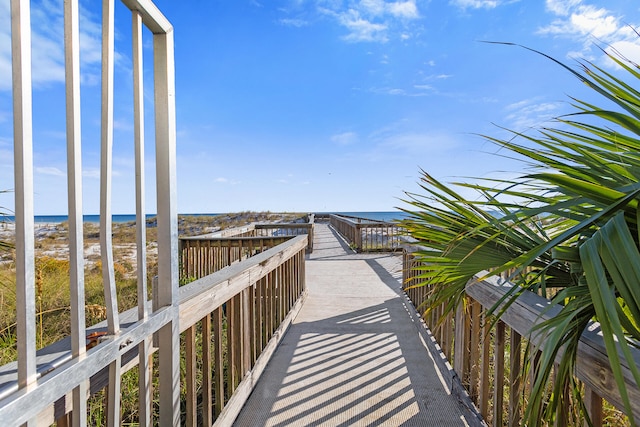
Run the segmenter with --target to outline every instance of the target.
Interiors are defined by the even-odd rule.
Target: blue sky
[[[386,211],[402,205],[403,191],[416,191],[421,169],[446,182],[515,173],[522,165],[498,156],[494,147],[475,134],[504,135],[498,125],[519,131],[546,124],[553,117],[570,111],[567,95],[589,96],[582,85],[556,64],[526,50],[481,41],[514,42],[538,49],[574,66],[576,58],[584,58],[614,70],[597,46],[614,47],[640,62],[640,41],[630,28],[640,25],[640,5],[624,0],[520,0],[398,0],[156,0],[156,4],[175,27],[178,207],[180,213],[226,212],[244,210],[299,211]],[[61,1],[33,0],[33,30],[35,214],[66,214],[66,168]],[[100,1],[81,1],[81,41],[84,213],[99,213]],[[120,2],[116,6],[116,39],[113,213],[131,213],[135,211],[133,151],[130,15]],[[0,0],[0,189],[13,189],[12,119],[10,81],[9,0]],[[148,211],[154,212],[152,116],[149,104],[147,129]],[[0,194],[0,206],[13,209],[12,193]],[[145,33],[145,60],[151,65],[151,36]],[[147,96],[152,100],[152,72],[145,75]]]

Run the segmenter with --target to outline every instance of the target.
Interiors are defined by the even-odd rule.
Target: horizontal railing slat
[[[259,280],[267,274],[306,246],[307,236],[299,236],[289,241],[248,259],[241,263],[234,264],[203,278],[199,279],[180,289],[180,328],[181,332],[185,330],[203,317],[241,291]]]
[[[171,308],[162,308],[148,317],[145,322],[138,322],[115,337],[111,338],[106,345],[101,345],[89,350],[85,358],[81,360],[75,359],[69,360],[38,380],[38,386],[29,392],[21,390],[11,394],[0,402],[0,420],[11,420],[18,425],[37,415],[54,402],[77,386],[81,381],[85,381],[108,365],[118,357],[123,355],[136,346],[148,336],[171,321],[173,316]],[[131,311],[137,312],[137,307]]]

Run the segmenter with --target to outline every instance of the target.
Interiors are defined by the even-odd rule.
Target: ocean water
[[[372,212],[318,212],[324,214],[332,213],[358,217],[378,221],[390,221],[402,219],[407,216],[404,212],[398,211],[385,211],[378,212],[374,211]],[[68,220],[68,215],[37,215],[33,217],[35,223],[60,223]],[[122,223],[135,221],[136,217],[134,214],[113,214],[111,220],[115,223]],[[93,223],[98,223],[100,219],[100,215],[83,215],[84,222]],[[0,215],[0,222],[13,222],[16,217],[7,215]],[[222,215],[219,213],[203,213],[193,214],[189,213],[184,215],[199,216],[211,216]],[[155,214],[146,214],[147,219],[155,217]]]
[[[375,212],[329,212],[329,213],[341,215],[352,216],[371,220],[378,221],[390,222],[396,220],[400,220],[405,218],[409,215],[401,211],[383,211],[379,212],[373,211]]]

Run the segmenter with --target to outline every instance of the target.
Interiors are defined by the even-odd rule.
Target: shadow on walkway
[[[313,254],[306,261],[308,297],[235,423],[236,426],[462,426],[466,424],[456,398],[451,395],[422,340],[401,294],[401,260],[398,255],[380,254],[354,254],[332,229],[323,224],[316,229]]]
[[[385,302],[313,322],[303,322],[293,325],[279,348],[277,357],[272,360],[249,401],[236,422],[235,426],[302,426],[319,425],[336,426],[369,425],[464,426],[457,403],[448,393],[426,351],[419,341],[413,325],[409,323],[405,309],[397,298]]]

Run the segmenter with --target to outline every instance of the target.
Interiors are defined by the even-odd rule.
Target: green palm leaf
[[[591,103],[572,98],[575,113],[557,119],[558,128],[543,128],[534,135],[511,132],[512,138],[484,137],[501,148],[500,156],[521,159],[530,171],[511,180],[477,180],[472,183],[443,184],[423,171],[421,186],[426,195],[408,194],[409,216],[402,225],[423,249],[415,254],[422,263],[418,269],[419,277],[432,288],[426,304],[427,312],[442,304],[452,313],[463,299],[468,280],[481,270],[494,274],[510,271],[515,284],[489,311],[497,318],[525,291],[557,287],[556,303],[562,306],[558,314],[534,328],[532,337],[543,338],[544,346],[531,400],[525,414],[529,425],[538,425],[542,419],[553,420],[556,408],[565,403],[561,388],[572,384],[578,344],[584,328],[593,320],[600,322],[611,364],[628,415],[632,417],[631,406],[619,362],[624,359],[632,368],[632,381],[640,385],[640,374],[630,351],[640,343],[640,205],[640,91],[624,80],[589,62],[580,63],[581,70],[576,70],[541,52],[526,48],[550,59],[575,76],[612,105],[603,109]],[[628,77],[640,83],[640,72],[636,66],[610,55]],[[554,391],[546,405],[542,404],[556,362]],[[475,190],[479,198],[471,200],[463,198],[454,187]]]

